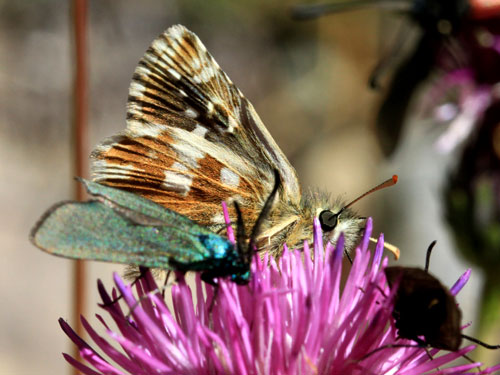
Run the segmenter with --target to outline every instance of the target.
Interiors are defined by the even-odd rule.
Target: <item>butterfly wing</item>
[[[124,207],[112,207],[105,202],[97,201],[87,202],[63,202],[56,205],[45,213],[32,231],[30,240],[38,247],[52,254],[68,258],[95,260],[157,268],[183,270],[208,270],[215,259],[223,259],[231,252],[235,251],[233,245],[225,239],[191,222],[192,225],[178,225],[186,218],[177,221],[179,215],[172,211],[165,210],[165,214],[171,217],[172,221],[164,222],[156,218],[148,217],[143,214]]]
[[[273,187],[273,169],[279,171],[283,183],[279,198],[297,205],[300,200],[300,189],[295,171],[272,138],[249,102],[221,69],[195,34],[178,24],[168,29],[154,41],[136,68],[129,91],[127,118],[127,127],[124,133],[109,139],[97,147],[93,154],[93,179],[100,183],[133,192],[189,217],[202,225],[224,225],[223,217],[220,211],[220,202],[236,199],[241,203],[246,221],[251,223],[255,221]]]

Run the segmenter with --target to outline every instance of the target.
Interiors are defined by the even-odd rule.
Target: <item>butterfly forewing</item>
[[[248,226],[254,222],[273,186],[273,170],[278,169],[284,183],[280,199],[298,205],[300,201],[300,189],[295,172],[264,126],[251,105],[217,64],[196,35],[179,25],[170,28],[154,41],[137,67],[129,91],[126,133],[107,140],[93,152],[93,178],[97,182],[134,192],[187,216],[203,225],[223,225],[223,218],[220,212],[220,201],[240,200]]]
[[[145,215],[124,207],[114,208],[101,201],[91,201],[87,202],[64,202],[53,207],[43,216],[32,231],[31,240],[38,247],[52,254],[70,258],[97,260],[167,269],[182,269],[184,264],[189,269],[196,269],[197,263],[209,263],[234,250],[233,245],[226,240],[184,218],[176,222],[176,212],[166,212],[174,221],[161,224],[160,220],[152,219],[155,225],[143,225]],[[218,246],[206,247],[206,238],[213,240]],[[181,224],[185,220],[192,225]],[[175,265],[171,265],[171,261],[175,261]]]

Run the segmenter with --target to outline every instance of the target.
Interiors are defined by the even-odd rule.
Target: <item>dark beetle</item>
[[[394,305],[393,315],[399,337],[412,340],[424,346],[453,351],[458,350],[462,342],[461,327],[461,313],[452,294],[440,281],[421,268],[387,267],[385,272],[390,288],[399,282]],[[423,336],[424,340],[418,338]]]
[[[385,274],[390,287],[397,286],[393,315],[399,337],[415,341],[419,346],[454,351],[459,349],[463,338],[489,349],[500,349],[500,345],[493,345],[487,344],[473,337],[461,333],[461,312],[454,297],[446,287],[437,279],[428,272],[431,252],[437,241],[433,241],[428,248],[426,258],[425,268],[395,267],[386,267]],[[394,345],[389,345],[385,348],[394,347]]]

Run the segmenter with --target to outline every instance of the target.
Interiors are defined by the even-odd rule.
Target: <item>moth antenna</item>
[[[251,252],[256,238],[259,233],[261,227],[263,222],[267,217],[272,207],[273,202],[276,195],[281,185],[281,177],[278,170],[274,169],[274,185],[272,191],[268,197],[254,225],[252,231],[249,242],[249,253]]]
[[[246,233],[245,231],[244,224],[240,207],[238,202],[234,200],[234,207],[236,212],[237,218],[237,225],[236,242],[239,253],[240,252],[244,249],[244,245],[246,237]]]
[[[480,340],[470,336],[463,334],[462,333],[462,338],[466,339],[479,345],[487,349],[495,350],[496,349],[500,349],[500,345],[491,345],[484,342]]]
[[[379,190],[389,187],[393,186],[397,183],[398,179],[398,175],[393,175],[392,178],[388,179],[380,184],[369,190],[358,197],[346,205],[340,210],[338,214],[339,214],[343,211],[351,206],[363,198],[372,193]]]
[[[400,256],[400,249],[397,247],[396,246],[384,241],[384,248],[389,251],[393,253],[395,260],[398,260]],[[376,239],[372,237],[370,237],[369,240],[374,243],[378,243],[378,239]]]
[[[430,264],[430,259],[432,251],[437,242],[435,239],[429,246],[427,250],[426,257],[425,266],[424,270],[427,274]]]

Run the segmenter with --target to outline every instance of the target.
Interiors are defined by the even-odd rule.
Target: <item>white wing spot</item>
[[[157,138],[165,130],[165,126],[157,124],[149,123],[142,122],[133,120],[128,120],[127,125],[127,133],[132,137],[148,137]]]
[[[168,69],[169,74],[171,74],[172,75],[174,79],[179,80],[181,79],[181,74],[175,70],[171,68]]]
[[[128,179],[131,171],[136,171],[141,170],[131,165],[120,165],[109,163],[105,160],[95,160],[92,166],[92,171],[93,177],[95,181],[99,181],[104,180],[112,176],[113,179]]]
[[[159,59],[158,56],[155,55],[151,53],[147,52],[143,57],[144,62],[147,62],[149,67],[150,66],[156,67],[158,63]]]
[[[197,124],[195,129],[192,132],[192,133],[201,137],[204,137],[205,135],[208,131],[208,129],[199,124]]]
[[[198,75],[194,76],[193,78],[196,83],[209,82],[216,74],[215,70],[211,67],[206,67],[200,71]]]
[[[238,175],[228,168],[227,169],[226,167],[221,169],[221,174],[220,178],[222,183],[225,185],[232,187],[238,187],[240,178]]]
[[[181,171],[187,171],[189,170],[185,165],[178,162],[174,162],[171,168],[174,169]]]
[[[217,213],[211,218],[211,222],[215,224],[218,224],[225,223],[224,216],[222,213]]]
[[[231,115],[228,119],[228,129],[227,131],[231,133],[234,131],[235,130],[233,129],[238,127],[238,123]]]
[[[214,110],[214,106],[213,101],[212,103],[211,101],[207,103],[207,110],[210,115],[211,112],[212,114]]]
[[[166,52],[169,56],[175,59],[177,55],[176,51],[175,51],[169,46],[168,48],[167,46]]]
[[[162,185],[168,190],[177,192],[183,195],[187,195],[190,190],[193,178],[191,176],[181,173],[169,170],[165,172],[165,178]],[[176,162],[172,164],[172,169],[175,169],[179,171],[186,171],[189,169],[182,164]]]
[[[178,90],[181,95],[181,96],[185,97],[189,97],[188,96],[182,89],[180,89]]]
[[[148,68],[140,65],[136,68],[135,73],[141,76],[142,77],[147,77],[150,73],[151,75],[151,70]]]
[[[132,82],[129,89],[129,94],[132,96],[137,97],[141,97],[146,89],[147,88],[143,85],[135,81],[132,81]]]
[[[199,167],[198,160],[202,159],[205,155],[205,153],[199,149],[196,145],[191,144],[186,141],[187,140],[186,136],[181,140],[171,144],[173,149],[176,151],[178,159],[184,163],[188,166],[193,169],[197,169]],[[186,135],[188,136],[191,134],[186,132]]]
[[[194,119],[198,117],[198,112],[193,109],[194,108],[188,107],[184,112],[185,115],[190,118]]]
[[[171,27],[165,32],[165,33],[167,37],[169,36],[174,39],[181,39],[187,34],[187,30],[184,26],[180,25],[175,25]]]
[[[151,45],[151,47],[156,51],[161,53],[158,54],[162,55],[160,54],[165,51],[167,49],[167,45],[166,41],[162,38],[157,38],[156,41],[155,39]]]
[[[198,50],[204,53],[208,52],[207,51],[206,47],[204,45],[198,37],[194,34],[191,34],[195,37],[194,41]]]
[[[127,108],[128,113],[136,115],[138,115],[139,118],[143,116],[144,114],[142,109],[142,105],[134,101],[130,101],[128,104],[128,110]]]
[[[194,71],[198,71],[202,68],[202,64],[201,60],[197,57],[198,58],[193,58],[191,62],[191,66]]]

